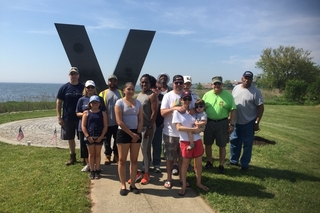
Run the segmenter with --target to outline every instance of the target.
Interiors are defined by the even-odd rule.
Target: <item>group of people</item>
[[[80,143],[80,156],[85,164],[82,171],[90,171],[90,179],[100,179],[100,165],[102,144],[105,149],[105,165],[111,164],[112,151],[114,156],[113,161],[118,163],[118,172],[121,184],[120,195],[127,195],[128,191],[126,187],[126,164],[128,152],[130,155],[130,169],[129,190],[137,195],[140,191],[135,185],[139,180],[141,184],[148,184],[150,180],[150,171],[151,163],[156,174],[160,172],[161,155],[162,149],[166,164],[167,177],[164,183],[164,187],[170,189],[172,185],[172,175],[179,175],[181,187],[178,193],[183,197],[189,184],[186,177],[191,160],[194,159],[194,168],[196,176],[196,186],[200,189],[207,191],[208,187],[201,183],[202,169],[202,157],[205,151],[207,159],[205,169],[213,168],[212,153],[212,146],[215,140],[219,150],[219,161],[218,172],[224,174],[224,168],[226,153],[226,146],[230,138],[230,165],[241,166],[241,170],[248,171],[251,158],[254,131],[259,129],[259,123],[264,111],[263,100],[260,90],[252,85],[253,73],[247,70],[242,77],[242,84],[236,86],[231,93],[223,89],[223,83],[221,75],[212,78],[212,90],[205,93],[202,99],[191,89],[192,83],[190,76],[174,75],[172,83],[172,88],[168,85],[171,77],[165,73],[161,73],[157,78],[145,73],[140,79],[141,92],[135,98],[135,85],[131,82],[127,82],[121,91],[117,86],[117,76],[113,75],[108,77],[108,88],[97,95],[95,84],[92,80],[88,80],[84,85],[79,82],[79,72],[76,67],[72,67],[69,72],[70,81],[62,86],[58,92],[56,108],[58,118],[58,122],[61,126],[61,139],[69,141],[70,158],[66,165],[70,165],[76,163],[75,144],[75,130],[77,130]],[[140,148],[143,156],[142,167],[138,172],[138,157]],[[202,131],[204,136],[203,143],[200,135]],[[113,146],[111,146],[111,137],[113,137]],[[240,158],[242,147],[244,152]]]

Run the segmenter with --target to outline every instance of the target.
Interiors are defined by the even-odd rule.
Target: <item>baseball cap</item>
[[[253,73],[250,71],[245,71],[243,75],[243,77],[248,77],[253,78]]]
[[[94,81],[91,80],[87,80],[85,84],[85,87],[92,86],[96,87]]]
[[[191,76],[183,76],[184,82],[185,83],[189,82],[192,83],[192,81]]]
[[[182,75],[175,75],[173,78],[173,82],[180,81],[184,82],[184,79]]]
[[[187,97],[191,97],[192,100],[192,96],[190,92],[189,91],[185,91],[181,94],[181,98]]]
[[[94,95],[90,97],[89,103],[93,102],[94,101],[100,102],[100,98],[96,95]]]
[[[157,80],[159,81],[161,76],[165,75],[167,78],[167,83],[171,82],[170,81],[170,78],[168,74],[164,73],[162,73],[158,75]]]
[[[79,74],[78,68],[76,67],[71,67],[69,71],[69,74],[73,72],[77,72],[75,73]]]
[[[222,83],[222,77],[220,76],[216,76],[212,78],[212,83],[216,83],[217,82]]]
[[[116,75],[111,75],[107,78],[109,79],[107,80],[114,79],[118,80]]]

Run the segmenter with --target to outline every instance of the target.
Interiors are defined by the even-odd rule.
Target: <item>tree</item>
[[[201,90],[203,89],[203,85],[199,82],[196,87],[196,89]]]
[[[256,63],[256,67],[262,69],[263,72],[260,77],[259,81],[259,85],[265,88],[272,89],[276,88],[283,92],[285,88],[287,80],[302,79],[308,84],[314,83],[315,79],[320,78],[320,71],[319,67],[312,61],[313,57],[310,56],[311,52],[303,50],[302,48],[297,49],[293,46],[281,46],[276,49],[268,48],[262,51],[261,59]]]
[[[232,90],[233,88],[233,84],[232,86],[231,80],[225,80],[224,83],[224,88],[228,90]]]

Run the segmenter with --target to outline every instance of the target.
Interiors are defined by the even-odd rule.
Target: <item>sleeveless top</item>
[[[101,109],[99,112],[95,113],[94,113],[89,110],[88,113],[87,126],[87,130],[89,135],[95,138],[96,136],[96,138],[100,137],[101,134],[104,126],[103,121],[103,115]]]

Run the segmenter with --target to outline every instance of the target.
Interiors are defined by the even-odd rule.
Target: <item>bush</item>
[[[307,87],[308,87],[307,83],[303,80],[300,80],[295,79],[291,80],[288,80],[286,83],[284,95],[287,101],[291,102],[295,102],[300,104],[304,104],[305,98],[307,91]]]
[[[317,80],[308,86],[306,98],[307,99],[305,103],[307,104],[314,105],[320,104],[320,78],[317,78]]]

